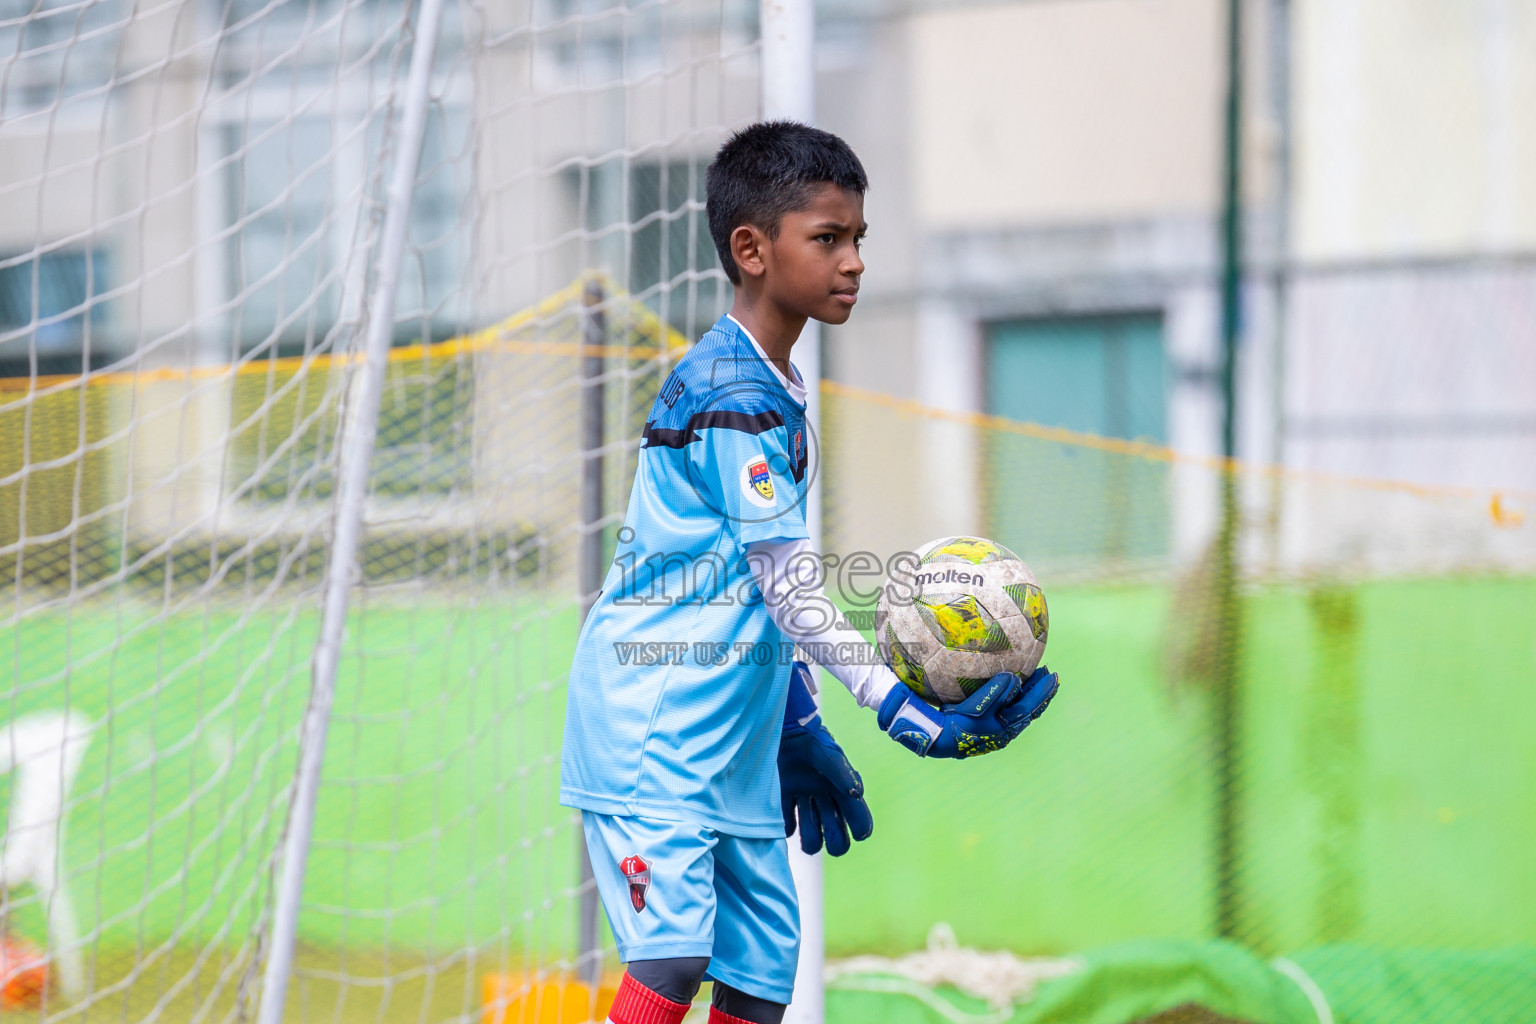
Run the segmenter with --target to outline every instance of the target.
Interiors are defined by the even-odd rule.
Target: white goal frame
[[[762,115],[766,119],[786,119],[815,124],[815,10],[813,0],[763,0],[760,6]],[[823,854],[806,855],[796,842],[789,843],[791,868],[797,890],[801,924],[801,946],[793,1000],[784,1020],[789,1024],[824,1024],[824,973]],[[815,437],[820,431],[821,327],[815,320],[808,321],[797,344],[796,365],[803,376],[807,394],[806,427]],[[822,484],[820,473],[813,473],[806,507],[809,538],[814,550],[821,550]]]

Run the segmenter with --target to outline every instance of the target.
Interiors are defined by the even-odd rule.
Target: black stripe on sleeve
[[[647,424],[643,433],[646,447],[664,447],[678,449],[702,439],[699,430],[714,428],[729,429],[755,435],[785,425],[784,418],[777,410],[770,410],[754,414],[731,410],[709,410],[692,415],[683,429],[657,428],[653,422]]]

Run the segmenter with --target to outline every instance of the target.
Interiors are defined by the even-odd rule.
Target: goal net
[[[369,413],[362,383],[370,331],[388,342],[358,550],[298,922],[288,1020],[375,1020],[520,1019],[564,1005],[567,1020],[587,1019],[598,992],[566,983],[593,942],[574,817],[556,805],[560,715],[583,594],[620,520],[644,417],[670,362],[723,310],[728,294],[703,218],[703,168],[729,130],[758,116],[757,7],[732,0],[535,0],[520,4],[328,0],[0,0],[0,577],[3,581],[0,755],[10,810],[0,854],[3,1008],[54,1020],[230,1020],[256,1016],[312,689],[325,583],[341,521],[346,438]],[[402,255],[389,267],[390,184],[414,109],[425,120]],[[431,16],[439,33],[423,93],[412,94],[410,72]],[[375,322],[380,282],[398,275],[388,322]]]
[[[703,169],[727,133],[760,115],[765,58],[757,4],[724,0],[0,0],[0,807],[0,1012],[45,1021],[277,1021],[268,972],[290,977],[282,1020],[520,1024],[598,1020],[618,968],[584,876],[577,821],[556,803],[565,686],[579,624],[620,525],[646,414],[669,368],[729,300],[703,218]],[[1048,660],[1064,677],[1049,714],[1006,754],[948,767],[914,759],[833,690],[823,714],[867,782],[877,835],[826,868],[828,1017],[878,1021],[923,1012],[951,1020],[1145,1019],[1193,1000],[1233,1019],[1371,1021],[1467,1019],[1527,1020],[1534,926],[1531,623],[1536,617],[1536,494],[1411,485],[1246,465],[859,390],[850,381],[820,386],[823,543],[848,622],[868,631],[878,577],[903,550],[971,531],[1013,548],[1037,570],[1052,607]],[[1434,291],[1401,277],[1390,303],[1451,366],[1467,339],[1518,337],[1536,289],[1530,270],[1504,268],[1484,292]],[[1013,338],[1019,363],[1088,337],[1105,388],[1133,383],[1147,318],[1121,310],[1091,330],[1044,318]],[[1299,277],[1294,325],[1343,359],[1388,358],[1401,342]],[[1433,1007],[1417,1019],[1386,1000],[1394,987]],[[1159,400],[1153,430],[1107,420],[1106,432],[1164,437]],[[898,325],[887,293],[858,314]],[[324,753],[312,806],[300,765]]]

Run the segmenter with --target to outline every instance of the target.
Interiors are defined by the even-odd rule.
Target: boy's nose
[[[865,266],[860,255],[857,250],[853,250],[850,258],[846,259],[840,269],[843,273],[857,276],[862,274],[865,270]]]

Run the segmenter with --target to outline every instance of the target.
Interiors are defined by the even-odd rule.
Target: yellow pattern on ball
[[[1010,645],[1003,630],[973,596],[965,595],[940,601],[916,601],[916,607],[937,638],[948,649],[966,651],[993,652],[1009,649]]]
[[[1004,590],[1024,614],[1029,622],[1033,636],[1044,643],[1048,634],[1049,620],[1047,605],[1042,590],[1036,585],[1027,583],[1004,585]]]
[[[994,542],[982,538],[964,537],[957,537],[926,555],[922,560],[924,564],[936,561],[963,561],[975,565],[985,562],[1016,558],[1014,554]]]

